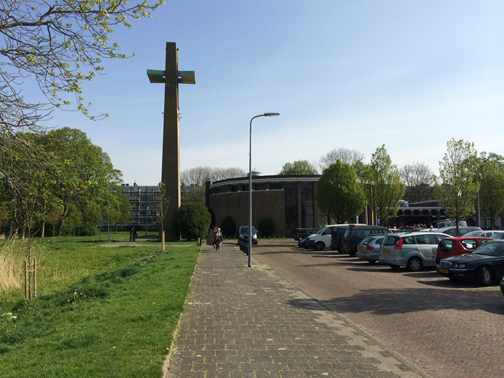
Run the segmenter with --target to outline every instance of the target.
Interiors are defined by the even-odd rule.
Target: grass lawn
[[[159,249],[152,246],[134,246],[102,247],[99,242],[91,242],[90,237],[74,238],[52,238],[47,242],[37,241],[32,254],[38,257],[38,298],[31,301],[24,301],[24,288],[11,288],[0,293],[0,377],[161,377],[163,363],[172,339],[172,335],[182,311],[200,248],[194,242],[186,246],[167,246],[167,253],[158,253]]]

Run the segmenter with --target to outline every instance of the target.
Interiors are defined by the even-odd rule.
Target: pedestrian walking
[[[217,227],[215,226],[214,228],[210,229],[208,234],[207,237],[207,242],[206,240],[207,245],[213,245],[213,246],[215,250],[215,244],[214,242],[215,238],[215,234],[217,231]]]
[[[214,242],[216,251],[219,252],[220,252],[220,246],[224,239],[222,234],[220,228],[217,228],[217,232],[215,234]]]

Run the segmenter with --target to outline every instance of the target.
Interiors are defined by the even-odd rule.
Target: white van
[[[310,249],[314,249],[321,252],[325,248],[331,246],[331,235],[334,230],[336,226],[348,226],[348,224],[335,224],[333,225],[327,225],[318,230],[317,232],[307,237],[305,244],[305,248]]]

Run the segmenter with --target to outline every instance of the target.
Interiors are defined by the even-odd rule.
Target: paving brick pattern
[[[247,258],[234,244],[224,244],[221,253],[214,252],[212,246],[203,246],[195,272],[189,296],[174,345],[165,365],[165,377],[203,378],[224,377],[271,377],[294,378],[303,377],[404,378],[427,377],[363,332],[347,322],[341,317],[284,280],[273,271],[253,258],[252,268],[246,266]]]

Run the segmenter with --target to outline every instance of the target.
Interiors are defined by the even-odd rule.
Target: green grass
[[[56,238],[42,248],[37,249],[40,261],[38,276],[40,280],[37,299],[30,301],[22,300],[20,289],[13,289],[0,295],[0,377],[160,377],[162,365],[172,340],[172,334],[181,313],[199,251],[197,246],[167,248],[167,253],[158,253],[154,247],[101,247],[82,238]]]

